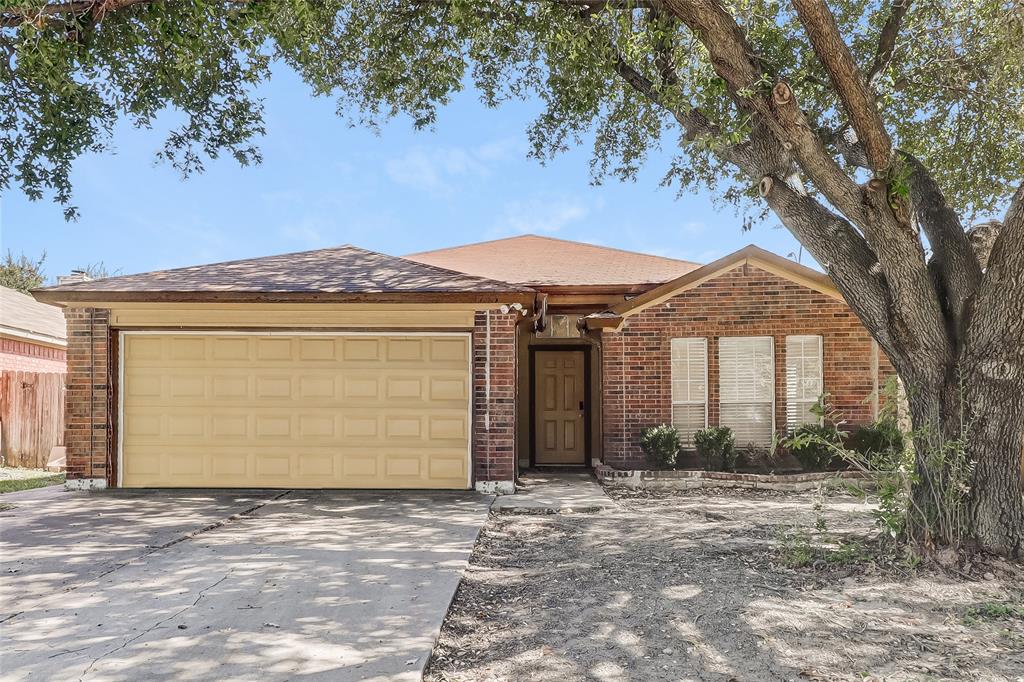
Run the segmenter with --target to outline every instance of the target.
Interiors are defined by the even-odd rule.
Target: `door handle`
[[[579,410],[582,411],[584,410],[584,401],[580,400],[582,401],[579,401]]]

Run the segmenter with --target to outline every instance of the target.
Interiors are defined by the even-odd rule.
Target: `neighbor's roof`
[[[831,279],[825,274],[753,245],[749,245],[730,254],[603,311],[586,316],[585,321],[588,328],[619,328],[625,319],[697,286],[739,266],[748,264],[835,298],[844,300]]]
[[[6,287],[0,287],[0,335],[15,337],[44,344],[66,346],[66,325],[63,313],[60,309],[36,301],[30,296]]]
[[[40,289],[32,293],[38,300],[47,302],[116,301],[158,300],[163,301],[363,301],[407,302],[500,300],[500,296],[533,294],[526,288],[346,245],[332,248],[107,278]]]
[[[525,235],[406,255],[409,259],[479,276],[536,287],[555,286],[627,286],[657,284],[673,279],[700,267],[697,263],[596,245],[535,235]]]

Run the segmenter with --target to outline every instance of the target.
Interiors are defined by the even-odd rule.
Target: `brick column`
[[[601,332],[602,413],[603,462],[614,467],[624,467],[626,463],[625,452],[627,445],[625,438],[625,393],[627,386],[625,374],[624,349],[624,338],[622,333],[605,330]]]
[[[108,367],[109,311],[89,308],[66,308],[65,315],[67,326],[67,372],[65,406],[65,437],[67,472],[67,487],[72,488],[101,488],[107,485],[107,456],[110,438]]]
[[[473,462],[477,490],[490,493],[514,493],[517,464],[515,448],[516,336],[517,313],[503,314],[496,310],[476,312],[473,333]]]

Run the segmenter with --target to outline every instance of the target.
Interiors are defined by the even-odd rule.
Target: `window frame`
[[[722,340],[760,340],[767,339],[769,343],[770,373],[771,378],[770,401],[770,410],[771,424],[769,438],[767,443],[754,443],[763,447],[769,446],[776,433],[777,425],[776,411],[777,407],[777,397],[776,352],[775,336],[770,335],[738,335],[734,336],[718,336],[717,356],[718,368],[718,390],[719,424],[725,426],[722,422],[722,405],[745,404],[740,402],[731,402],[727,403],[723,401],[722,378]],[[737,447],[746,447],[747,443],[737,443]]]
[[[670,371],[669,375],[670,387],[670,418],[673,428],[679,429],[674,420],[675,405],[697,405],[702,401],[686,400],[675,400],[675,359],[673,355],[673,347],[676,341],[684,341],[688,343],[700,340],[702,344],[704,363],[704,397],[703,402],[704,410],[703,425],[698,428],[707,428],[709,423],[709,406],[710,400],[709,377],[709,345],[707,337],[670,337],[669,342],[669,355]],[[693,434],[683,437],[687,443],[684,447],[689,450],[695,448],[692,442]]]
[[[823,425],[824,421],[823,416],[818,416],[816,421],[804,421],[797,423],[790,423],[791,411],[795,415],[791,408],[793,403],[799,404],[808,402],[805,400],[790,401],[789,380],[789,363],[790,359],[789,344],[791,339],[804,341],[812,339],[817,339],[818,355],[818,366],[820,381],[820,391],[814,402],[826,393],[824,369],[824,358],[823,335],[817,334],[795,334],[785,336],[786,348],[786,425],[787,432],[791,433],[802,425],[809,424]]]

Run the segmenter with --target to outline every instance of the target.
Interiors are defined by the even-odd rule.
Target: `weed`
[[[973,625],[983,621],[1004,620],[1024,620],[1024,604],[993,602],[984,602],[967,610],[962,619],[964,625]]]

